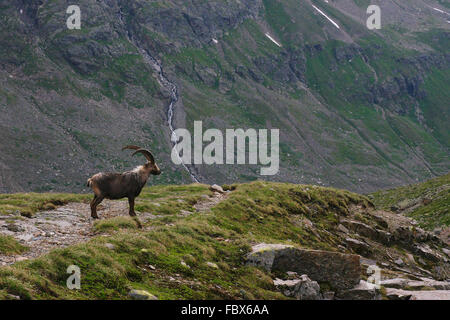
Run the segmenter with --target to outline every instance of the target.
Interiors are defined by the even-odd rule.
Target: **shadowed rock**
[[[302,249],[287,245],[279,244],[266,244],[262,243],[252,247],[252,251],[247,257],[247,264],[264,268],[268,271],[280,271],[282,272],[293,271],[299,274],[305,274],[315,281],[329,283],[332,288],[341,290],[350,289],[359,284],[361,271],[360,262],[360,257],[357,255],[326,251]]]

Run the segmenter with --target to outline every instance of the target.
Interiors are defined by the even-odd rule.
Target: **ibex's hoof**
[[[91,219],[95,220],[100,218],[97,216],[91,216]]]

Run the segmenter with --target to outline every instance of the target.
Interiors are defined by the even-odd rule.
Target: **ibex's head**
[[[144,165],[145,169],[149,169],[150,174],[154,175],[158,175],[162,173],[160,169],[156,163],[153,156],[151,152],[147,150],[137,146],[130,145],[123,148],[122,149],[122,150],[129,149],[137,150],[133,153],[133,156],[139,153],[143,154],[146,158],[148,162]]]

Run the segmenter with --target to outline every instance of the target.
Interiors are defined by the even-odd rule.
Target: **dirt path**
[[[26,218],[19,216],[0,216],[0,234],[12,236],[22,244],[30,248],[28,251],[19,255],[0,255],[0,266],[12,264],[19,261],[35,258],[50,251],[55,248],[61,248],[78,243],[87,241],[91,238],[100,235],[93,232],[93,221],[90,217],[90,211],[89,204],[81,203],[70,203],[54,210],[37,212],[32,218]],[[107,219],[119,216],[128,217],[128,205],[127,201],[116,201],[104,200],[98,208],[98,212],[100,219]],[[227,197],[228,193],[223,194],[215,192],[213,196],[203,198],[193,207],[199,212],[205,212],[216,205]],[[161,217],[147,212],[138,213],[139,220],[144,223],[149,220]]]
[[[221,193],[217,192],[214,192],[213,196],[209,197],[206,197],[199,201],[194,205],[194,208],[199,212],[204,212],[209,210],[225,199],[226,199],[230,192]]]
[[[80,203],[70,203],[54,210],[38,212],[31,218],[26,218],[19,216],[0,216],[0,233],[4,235],[9,235],[15,238],[22,244],[30,248],[30,250],[22,254],[12,256],[0,255],[0,265],[7,265],[15,262],[37,257],[55,248],[60,248],[86,241],[96,235],[92,232],[93,221],[90,217],[90,210],[88,204]],[[105,200],[99,207],[98,213],[101,219],[106,219],[118,216],[128,216],[128,203],[125,201],[113,201]],[[143,222],[158,217],[148,213],[141,213],[138,218]]]

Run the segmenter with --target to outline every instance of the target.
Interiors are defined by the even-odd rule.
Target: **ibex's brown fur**
[[[115,199],[128,198],[129,204],[129,212],[130,216],[135,217],[136,215],[134,208],[135,199],[140,193],[142,189],[145,185],[150,175],[159,175],[161,171],[155,162],[153,155],[148,150],[135,146],[126,146],[121,150],[128,149],[136,150],[133,155],[140,153],[144,155],[147,159],[147,163],[132,170],[121,173],[97,173],[87,180],[87,186],[92,188],[94,193],[94,197],[90,204],[91,208],[91,214],[92,218],[97,219],[98,217],[96,209],[103,199]]]

